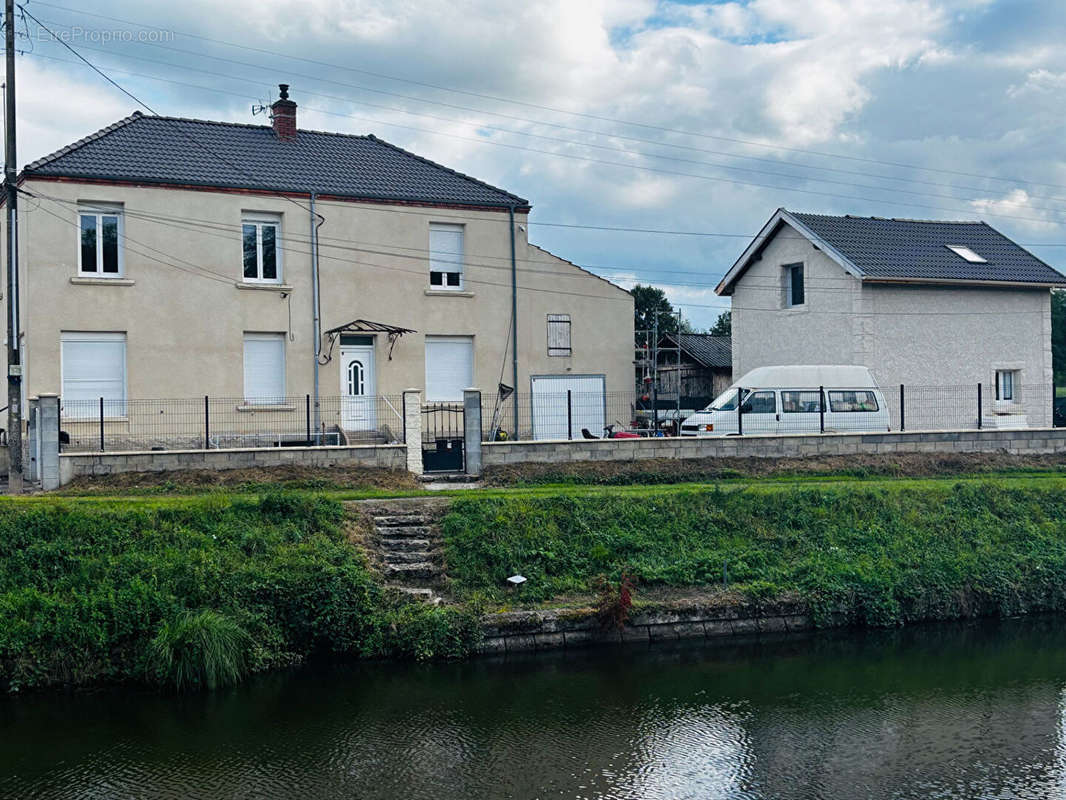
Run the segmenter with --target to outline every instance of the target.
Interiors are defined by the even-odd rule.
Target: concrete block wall
[[[1028,454],[1046,454],[1066,452],[1066,429],[1045,429],[832,434],[706,438],[652,438],[605,440],[485,442],[482,446],[482,467],[525,463],[568,463],[584,461],[632,461],[663,458],[694,459],[733,457],[763,457],[767,458],[886,454],[891,453],[951,453],[966,452]]]
[[[179,470],[223,470],[253,467],[273,467],[291,465],[310,467],[339,467],[362,466],[370,468],[404,470],[407,465],[407,447],[402,444],[376,444],[344,447],[274,448],[171,451],[144,451],[89,453],[64,453],[59,456],[59,479],[62,486],[80,476],[96,476],[130,472],[161,472]]]

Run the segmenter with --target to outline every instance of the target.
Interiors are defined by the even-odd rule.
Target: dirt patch
[[[516,464],[487,467],[483,476],[483,484],[493,486],[531,485],[553,483],[584,485],[612,485],[699,482],[745,478],[803,476],[896,477],[931,477],[1017,471],[1042,471],[1066,469],[1066,454],[1018,456],[1005,453],[972,453],[942,454],[912,453],[907,454],[859,455],[794,458],[727,457],[702,459],[655,459],[636,461],[589,461],[564,464]]]
[[[236,469],[219,471],[205,470],[182,470],[163,472],[134,472],[78,478],[63,489],[65,494],[108,493],[125,490],[149,490],[167,493],[184,493],[216,489],[235,490],[258,490],[275,488],[326,490],[363,489],[410,490],[419,488],[419,484],[409,472],[402,470],[391,470],[360,467],[309,467],[288,465],[286,466]]]

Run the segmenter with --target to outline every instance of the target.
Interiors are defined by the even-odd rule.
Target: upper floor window
[[[245,281],[253,282],[280,283],[282,279],[280,240],[280,217],[272,215],[252,214],[245,213],[242,217],[243,274]]]
[[[547,330],[548,356],[572,356],[571,335],[571,319],[569,314],[547,314]]]
[[[790,264],[784,266],[785,274],[785,291],[786,307],[802,306],[805,302],[804,269],[804,265],[800,263],[798,264]]]
[[[78,268],[79,276],[120,278],[123,271],[123,264],[121,243],[122,229],[122,206],[90,205],[80,205],[79,210],[79,227],[80,235]]]
[[[457,224],[430,223],[430,245],[429,249],[430,273],[430,286],[437,289],[452,290],[459,290],[463,288],[463,270],[464,226]]]

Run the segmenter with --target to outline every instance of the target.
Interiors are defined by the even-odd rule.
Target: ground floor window
[[[99,415],[100,399],[103,398],[105,416],[125,416],[127,383],[126,378],[126,334],[113,332],[62,332],[61,337],[61,371],[62,401],[66,417]]]
[[[463,397],[463,390],[472,386],[474,381],[474,368],[473,337],[465,336],[426,336],[425,348],[426,401],[445,402],[461,401]]]
[[[285,335],[281,333],[246,333],[244,337],[244,395],[246,402],[254,404],[279,404],[285,401]]]
[[[1015,401],[1016,381],[1017,371],[1013,370],[996,370],[996,401]]]

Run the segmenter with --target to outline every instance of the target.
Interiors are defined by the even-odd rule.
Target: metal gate
[[[464,453],[464,407],[462,402],[438,402],[422,405],[422,434],[423,468],[425,472],[462,472],[465,466]]]

